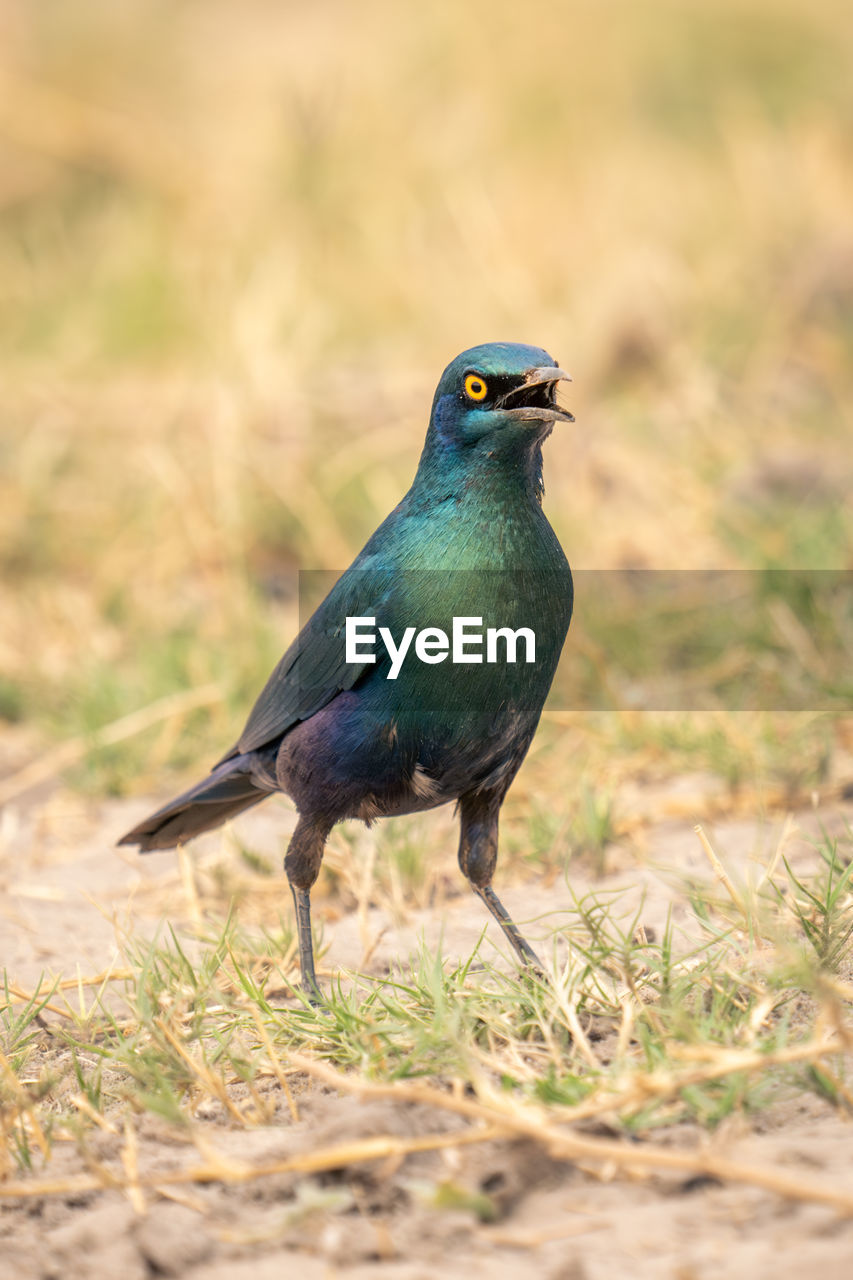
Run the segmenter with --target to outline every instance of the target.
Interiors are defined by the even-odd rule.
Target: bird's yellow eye
[[[474,374],[470,374],[465,377],[464,389],[469,399],[479,402],[485,399],[488,389],[486,382],[480,375]]]

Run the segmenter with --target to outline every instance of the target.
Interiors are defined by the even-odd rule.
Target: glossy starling
[[[295,901],[303,985],[311,1000],[319,997],[313,961],[309,898],[332,826],[346,818],[375,819],[456,802],[460,819],[459,864],[525,965],[538,967],[537,958],[490,887],[497,857],[499,808],[532,740],[559,658],[572,614],[572,580],[564,553],[543,512],[542,445],[556,422],[574,420],[555,400],[556,384],[569,378],[543,349],[495,342],[466,350],[448,365],[436,389],[425,445],[412,486],[302,628],[263,688],[238,741],[206,778],[134,828],[119,841],[147,851],[172,847],[218,825],[277,791],[291,796],[299,816],[284,862]]]

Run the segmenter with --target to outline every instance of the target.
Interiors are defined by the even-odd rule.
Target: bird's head
[[[526,345],[507,343],[489,343],[464,351],[449,364],[439,382],[433,403],[431,428],[446,446],[462,448],[481,445],[494,455],[513,454],[539,444],[548,435],[556,421],[574,421],[572,414],[557,404],[555,392],[558,381],[572,381],[545,350]]]

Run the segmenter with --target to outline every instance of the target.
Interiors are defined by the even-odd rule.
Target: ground
[[[824,1280],[850,1275],[853,1268],[853,1220],[833,1207],[710,1176],[643,1170],[555,1159],[537,1141],[511,1138],[467,1144],[461,1116],[406,1099],[345,1093],[298,1072],[290,1075],[291,1102],[275,1079],[265,1080],[266,1122],[238,1128],[215,1099],[197,1110],[196,1123],[219,1160],[271,1167],[269,1174],[240,1183],[174,1183],[144,1190],[74,1189],[86,1169],[128,1159],[127,1134],[116,1115],[93,1130],[82,1155],[77,1143],[58,1141],[45,1171],[58,1190],[2,1202],[0,1277],[117,1275],[180,1275],[196,1280],[261,1280],[296,1262],[305,1277],[403,1277],[541,1275],[553,1280],[621,1280],[630,1276],[692,1280],[771,1275],[781,1280],[819,1267]],[[31,991],[45,972],[90,977],[122,963],[116,937],[153,933],[164,919],[186,929],[205,908],[205,871],[222,859],[223,839],[215,834],[198,843],[190,869],[171,853],[144,858],[114,847],[115,838],[142,814],[145,802],[87,800],[62,789],[33,794],[7,810],[2,832],[3,928],[8,973],[19,989]],[[581,861],[568,879],[516,878],[503,886],[507,904],[541,946],[575,893],[623,891],[627,904],[644,898],[640,920],[650,934],[664,926],[667,910],[686,920],[685,879],[710,873],[692,822],[677,816],[649,823],[627,844],[609,849],[603,877]],[[663,1129],[660,1143],[672,1150],[696,1150],[848,1193],[853,1189],[849,1168],[849,1119],[826,1099],[800,1092],[776,1099],[755,1115],[733,1114],[709,1134],[686,1122]],[[344,909],[340,897],[320,894],[316,905],[324,937],[323,981],[340,968],[383,974],[425,941],[450,957],[470,954],[487,921],[472,895],[449,896],[438,909]],[[733,878],[766,861],[784,838],[784,856],[805,874],[820,831],[845,831],[853,806],[842,801],[794,814],[770,813],[763,819],[721,816],[709,831]],[[340,1170],[276,1171],[286,1161],[364,1139],[451,1135],[459,1131],[460,1145],[370,1160],[349,1160]],[[139,1173],[164,1175],[197,1162],[199,1145],[149,1113],[136,1126],[132,1159]],[[274,854],[293,818],[283,801],[249,815],[239,824],[241,840]],[[654,797],[658,813],[697,802],[706,779],[685,779]],[[452,814],[429,815],[452,847]],[[591,1136],[612,1134],[608,1123],[592,1122],[584,1128]],[[267,894],[285,896],[285,883],[271,880]],[[487,947],[501,942],[489,923]]]

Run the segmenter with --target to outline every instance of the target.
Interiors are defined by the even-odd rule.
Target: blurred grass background
[[[853,24],[842,0],[658,0],[652,5],[425,1],[421,4],[197,0],[67,0],[62,4],[6,0],[0,7],[0,328],[4,359],[0,445],[0,728],[17,760],[53,739],[85,734],[176,690],[217,682],[223,701],[91,756],[76,780],[99,791],[144,793],[221,754],[295,627],[297,568],[343,568],[411,481],[435,384],[444,364],[465,346],[498,338],[546,346],[576,377],[567,399],[578,421],[548,442],[546,508],[575,568],[852,568],[853,217]],[[546,802],[572,777],[597,826],[607,825],[609,786],[658,764],[805,785],[824,777],[853,741],[851,723],[838,713],[806,716],[560,716],[547,722],[526,774],[533,807],[545,805],[544,849],[563,829]],[[580,629],[566,651],[589,655]]]

